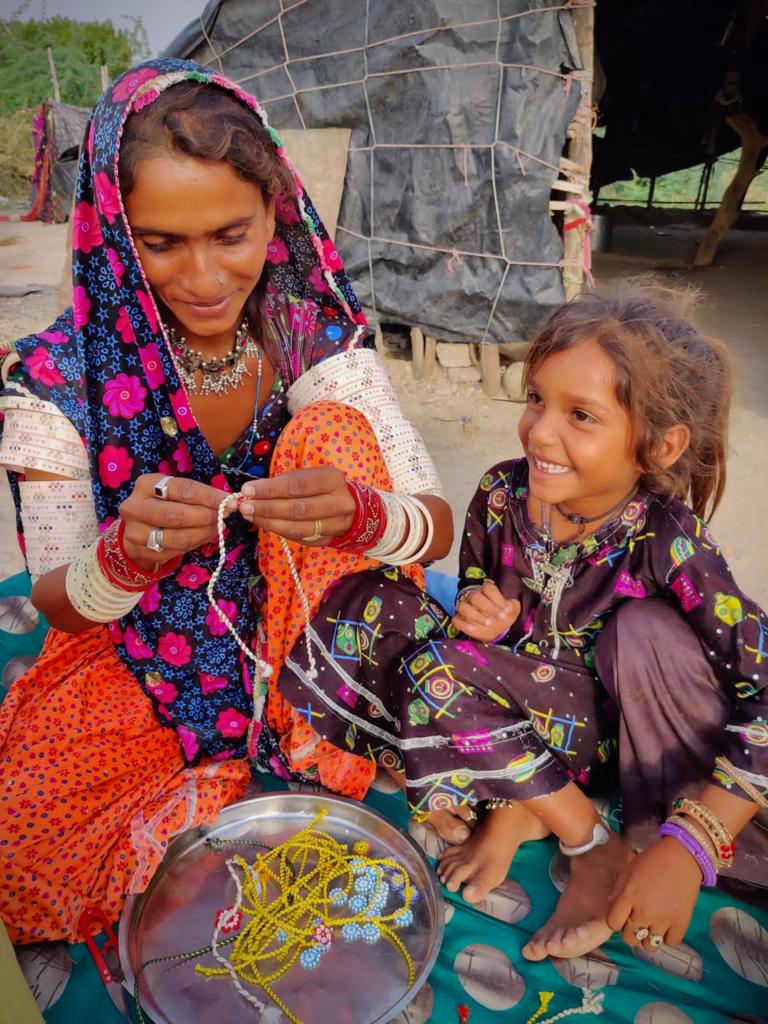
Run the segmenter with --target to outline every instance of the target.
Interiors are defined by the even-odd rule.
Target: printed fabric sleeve
[[[352,347],[315,364],[288,389],[288,408],[292,416],[311,403],[323,400],[340,402],[353,407],[363,413],[370,422],[384,457],[395,491],[411,494],[443,494],[436,469],[419,432],[403,414],[391,380],[377,352],[368,348]]]
[[[768,789],[768,619],[762,609],[739,589],[721,552],[705,525],[678,502],[665,512],[666,524],[656,532],[654,573],[658,586],[672,598],[699,639],[715,673],[728,689],[732,709],[719,753],[726,756],[740,773],[762,793]],[[715,772],[714,781],[744,795]]]
[[[492,572],[492,557],[487,528],[489,493],[488,480],[494,473],[495,467],[483,476],[471,501],[466,514],[459,556],[459,586],[457,596],[457,603],[472,590],[478,588]]]

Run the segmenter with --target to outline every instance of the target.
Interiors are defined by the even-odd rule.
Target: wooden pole
[[[106,91],[109,85],[109,70],[107,64],[102,64],[100,67],[101,84],[101,88],[102,92]]]
[[[56,71],[52,48],[49,45],[46,49],[53,92],[53,97],[54,101],[59,102],[61,101],[60,89]]]
[[[567,197],[569,201],[590,201],[589,184],[592,159],[592,117],[593,113],[592,92],[594,69],[594,7],[590,6],[573,6],[572,14],[583,70],[573,73],[573,78],[581,83],[581,93],[579,103],[574,117],[567,131],[568,146],[567,159],[577,167],[577,183],[580,187]],[[582,224],[564,232],[564,255],[563,278],[566,298],[571,299],[581,292],[584,282],[584,250],[587,226]],[[565,211],[565,222],[579,219],[569,210]]]
[[[754,119],[745,113],[739,113],[726,118],[727,123],[739,134],[742,143],[738,168],[723,196],[721,203],[710,226],[702,239],[693,262],[694,268],[712,266],[720,242],[738,216],[742,204],[750,184],[760,170],[762,153],[768,146],[768,136],[761,134]]]

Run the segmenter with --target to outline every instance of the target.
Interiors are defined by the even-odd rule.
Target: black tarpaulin
[[[551,4],[512,0],[308,0],[283,7],[280,0],[213,0],[165,51],[165,56],[188,57],[216,68],[258,97],[275,128],[348,127],[352,134],[336,240],[361,301],[376,319],[418,325],[445,340],[503,342],[527,337],[554,304],[563,301],[561,240],[547,207],[569,124],[579,100],[579,83],[569,72],[581,68],[570,12]]]

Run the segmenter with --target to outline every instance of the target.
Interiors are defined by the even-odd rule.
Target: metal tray
[[[234,888],[224,864],[237,851],[251,861],[259,852],[252,847],[227,845],[222,852],[204,845],[205,838],[257,840],[275,846],[305,827],[323,806],[329,809],[321,827],[339,841],[350,845],[359,840],[368,840],[372,857],[394,857],[408,872],[421,895],[414,907],[415,922],[399,933],[414,961],[415,983],[408,989],[406,968],[400,953],[385,938],[375,944],[335,942],[318,969],[308,971],[297,965],[275,984],[275,991],[304,1024],[386,1024],[412,1000],[426,980],[437,957],[444,929],[444,906],[436,876],[421,851],[410,838],[376,812],[358,802],[323,794],[281,792],[266,794],[227,807],[213,825],[186,831],[172,842],[161,865],[145,893],[128,898],[119,929],[121,963],[131,992],[139,965],[152,958],[187,952],[209,945],[217,911],[234,901]],[[168,962],[147,967],[140,977],[140,1003],[156,1024],[241,1024],[253,1024],[258,1015],[225,978],[208,979],[195,972],[195,963],[214,964],[211,954],[190,962]],[[268,1012],[270,1024],[287,1021],[276,1007]],[[262,990],[253,989],[255,995],[270,1008],[272,1003]]]

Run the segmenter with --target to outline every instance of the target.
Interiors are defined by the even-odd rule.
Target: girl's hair
[[[587,340],[594,340],[610,358],[616,370],[616,397],[631,418],[634,453],[642,470],[641,483],[653,492],[688,503],[696,514],[708,520],[721,502],[726,480],[727,435],[731,393],[731,368],[727,351],[721,343],[702,337],[687,315],[696,294],[691,291],[678,291],[642,281],[629,281],[597,294],[588,294],[558,308],[534,338],[524,368],[524,388],[547,358]],[[690,444],[675,464],[664,470],[657,461],[657,452],[668,428],[682,424],[690,430]]]
[[[276,147],[258,116],[242,102],[221,87],[185,81],[166,89],[151,105],[127,118],[120,145],[119,177],[121,191],[124,197],[133,192],[137,168],[142,160],[174,152],[205,160],[226,162],[240,178],[259,186],[265,201],[277,193],[292,197],[295,192],[293,176],[278,155]]]

